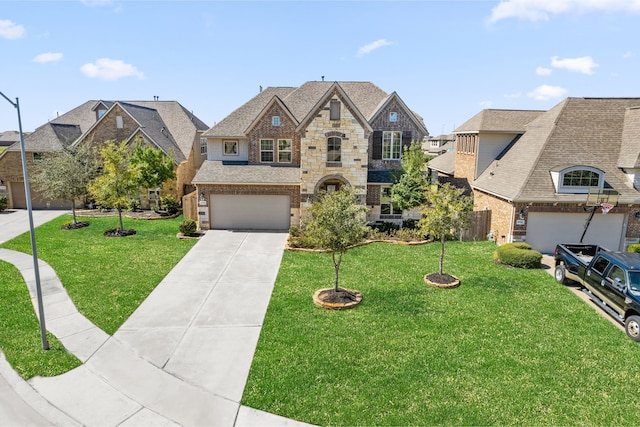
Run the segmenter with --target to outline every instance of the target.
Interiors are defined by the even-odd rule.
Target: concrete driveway
[[[0,425],[42,425],[48,422],[54,425],[116,426],[137,425],[197,425],[246,426],[254,425],[295,426],[301,423],[241,406],[240,402],[288,234],[263,232],[252,233],[210,230],[173,269],[115,334],[110,337],[78,313],[56,277],[46,277],[45,310],[48,330],[58,337],[84,364],[61,376],[49,378],[36,377],[25,383],[0,360],[0,421]],[[0,258],[27,267],[30,256],[0,249]],[[40,263],[42,273],[56,275],[46,264]],[[33,281],[26,269],[23,273],[29,287]]]

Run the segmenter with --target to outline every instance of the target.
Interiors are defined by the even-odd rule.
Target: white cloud
[[[549,20],[551,15],[555,15],[563,13],[584,13],[597,11],[612,12],[619,11],[636,12],[640,12],[640,0],[504,0],[492,9],[491,15],[488,20],[489,23],[494,23],[502,19],[515,18],[532,21],[545,21]]]
[[[26,33],[25,28],[21,25],[16,24],[9,20],[0,20],[0,37],[7,39],[17,39],[22,37]]]
[[[32,61],[38,63],[42,63],[55,62],[60,60],[64,57],[62,53],[54,53],[48,52],[50,53],[45,53],[35,56]]]
[[[96,78],[103,80],[116,80],[125,77],[135,77],[139,79],[144,79],[144,74],[131,64],[127,64],[120,60],[115,60],[107,58],[101,58],[92,63],[85,64],[80,69],[87,77]]]
[[[628,51],[624,53],[623,58],[626,59],[630,58],[635,56],[635,53],[631,52],[632,51]]]
[[[382,47],[391,45],[394,44],[385,39],[379,39],[379,40],[364,46],[359,49],[356,55],[357,57],[361,57],[369,53]]]
[[[536,100],[540,100],[545,101],[550,99],[564,96],[567,92],[567,90],[561,87],[545,85],[541,85],[535,89],[531,92],[526,95]]]
[[[540,67],[540,66],[536,68],[536,74],[542,76],[547,76],[551,74],[552,72],[552,70],[548,68],[542,67]]]
[[[590,56],[586,56],[577,58],[569,58],[561,59],[557,56],[551,57],[551,66],[555,68],[565,69],[565,70],[583,73],[584,74],[593,74],[593,68],[597,67],[598,65]]]
[[[514,93],[509,93],[504,95],[504,98],[509,99],[514,99],[519,98],[522,96],[521,92],[516,92]]]

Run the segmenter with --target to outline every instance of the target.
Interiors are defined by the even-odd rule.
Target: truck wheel
[[[640,342],[640,316],[633,315],[628,317],[625,321],[625,330],[628,336],[636,342]]]
[[[558,283],[567,284],[566,274],[566,270],[564,266],[565,265],[559,265],[555,267],[555,269],[554,276]]]

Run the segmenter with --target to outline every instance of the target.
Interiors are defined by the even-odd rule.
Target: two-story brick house
[[[160,149],[174,160],[176,171],[176,180],[162,190],[179,198],[187,191],[191,190],[191,180],[206,157],[205,149],[201,145],[201,134],[209,127],[176,101],[114,101],[90,100],[41,126],[24,138],[27,166],[30,174],[34,163],[39,161],[45,153],[60,150],[66,146],[90,143],[98,145],[111,141],[119,142],[125,140],[131,143],[140,142]],[[26,202],[19,144],[15,144],[0,154],[0,178],[8,192],[9,208],[26,208]],[[58,200],[48,201],[39,196],[38,192],[31,189],[33,208],[60,208],[67,207],[68,202]],[[156,188],[140,195],[142,206],[149,207],[150,198],[157,197]]]
[[[396,93],[388,94],[373,84],[366,82],[336,82],[312,81],[297,87],[268,87],[203,134],[209,155],[193,180],[199,197],[199,224],[201,228],[287,229],[292,225],[299,225],[315,196],[322,191],[333,191],[345,185],[352,187],[370,209],[368,216],[370,221],[402,219],[402,215],[391,202],[387,192],[392,183],[391,170],[399,169],[402,150],[414,140],[421,142],[429,134],[421,118],[410,110]]]
[[[550,253],[558,243],[584,242],[599,244],[613,250],[623,249],[629,243],[637,243],[640,233],[640,98],[568,98],[548,111],[483,110],[455,130],[455,149],[429,161],[429,167],[440,175],[439,180],[447,180],[473,191],[475,210],[489,210],[491,214],[491,228],[493,237],[499,244],[524,240],[540,251]],[[605,215],[593,196],[598,191],[615,198],[616,206]]]

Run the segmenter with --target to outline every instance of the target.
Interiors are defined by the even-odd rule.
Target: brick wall
[[[249,163],[256,164],[261,163],[260,144],[261,139],[274,139],[274,159],[277,164],[278,154],[277,149],[278,139],[287,139],[292,140],[292,162],[289,164],[300,165],[300,137],[295,131],[296,125],[281,108],[278,104],[274,104],[258,122],[247,134],[248,142],[248,157]],[[277,115],[280,119],[280,126],[273,126],[272,118]]]
[[[514,207],[508,202],[485,193],[476,190],[474,193],[474,210],[483,210],[487,209],[491,210],[491,224],[490,229],[493,233],[494,239],[498,244],[507,243],[509,240],[511,232],[511,226],[514,214]]]

